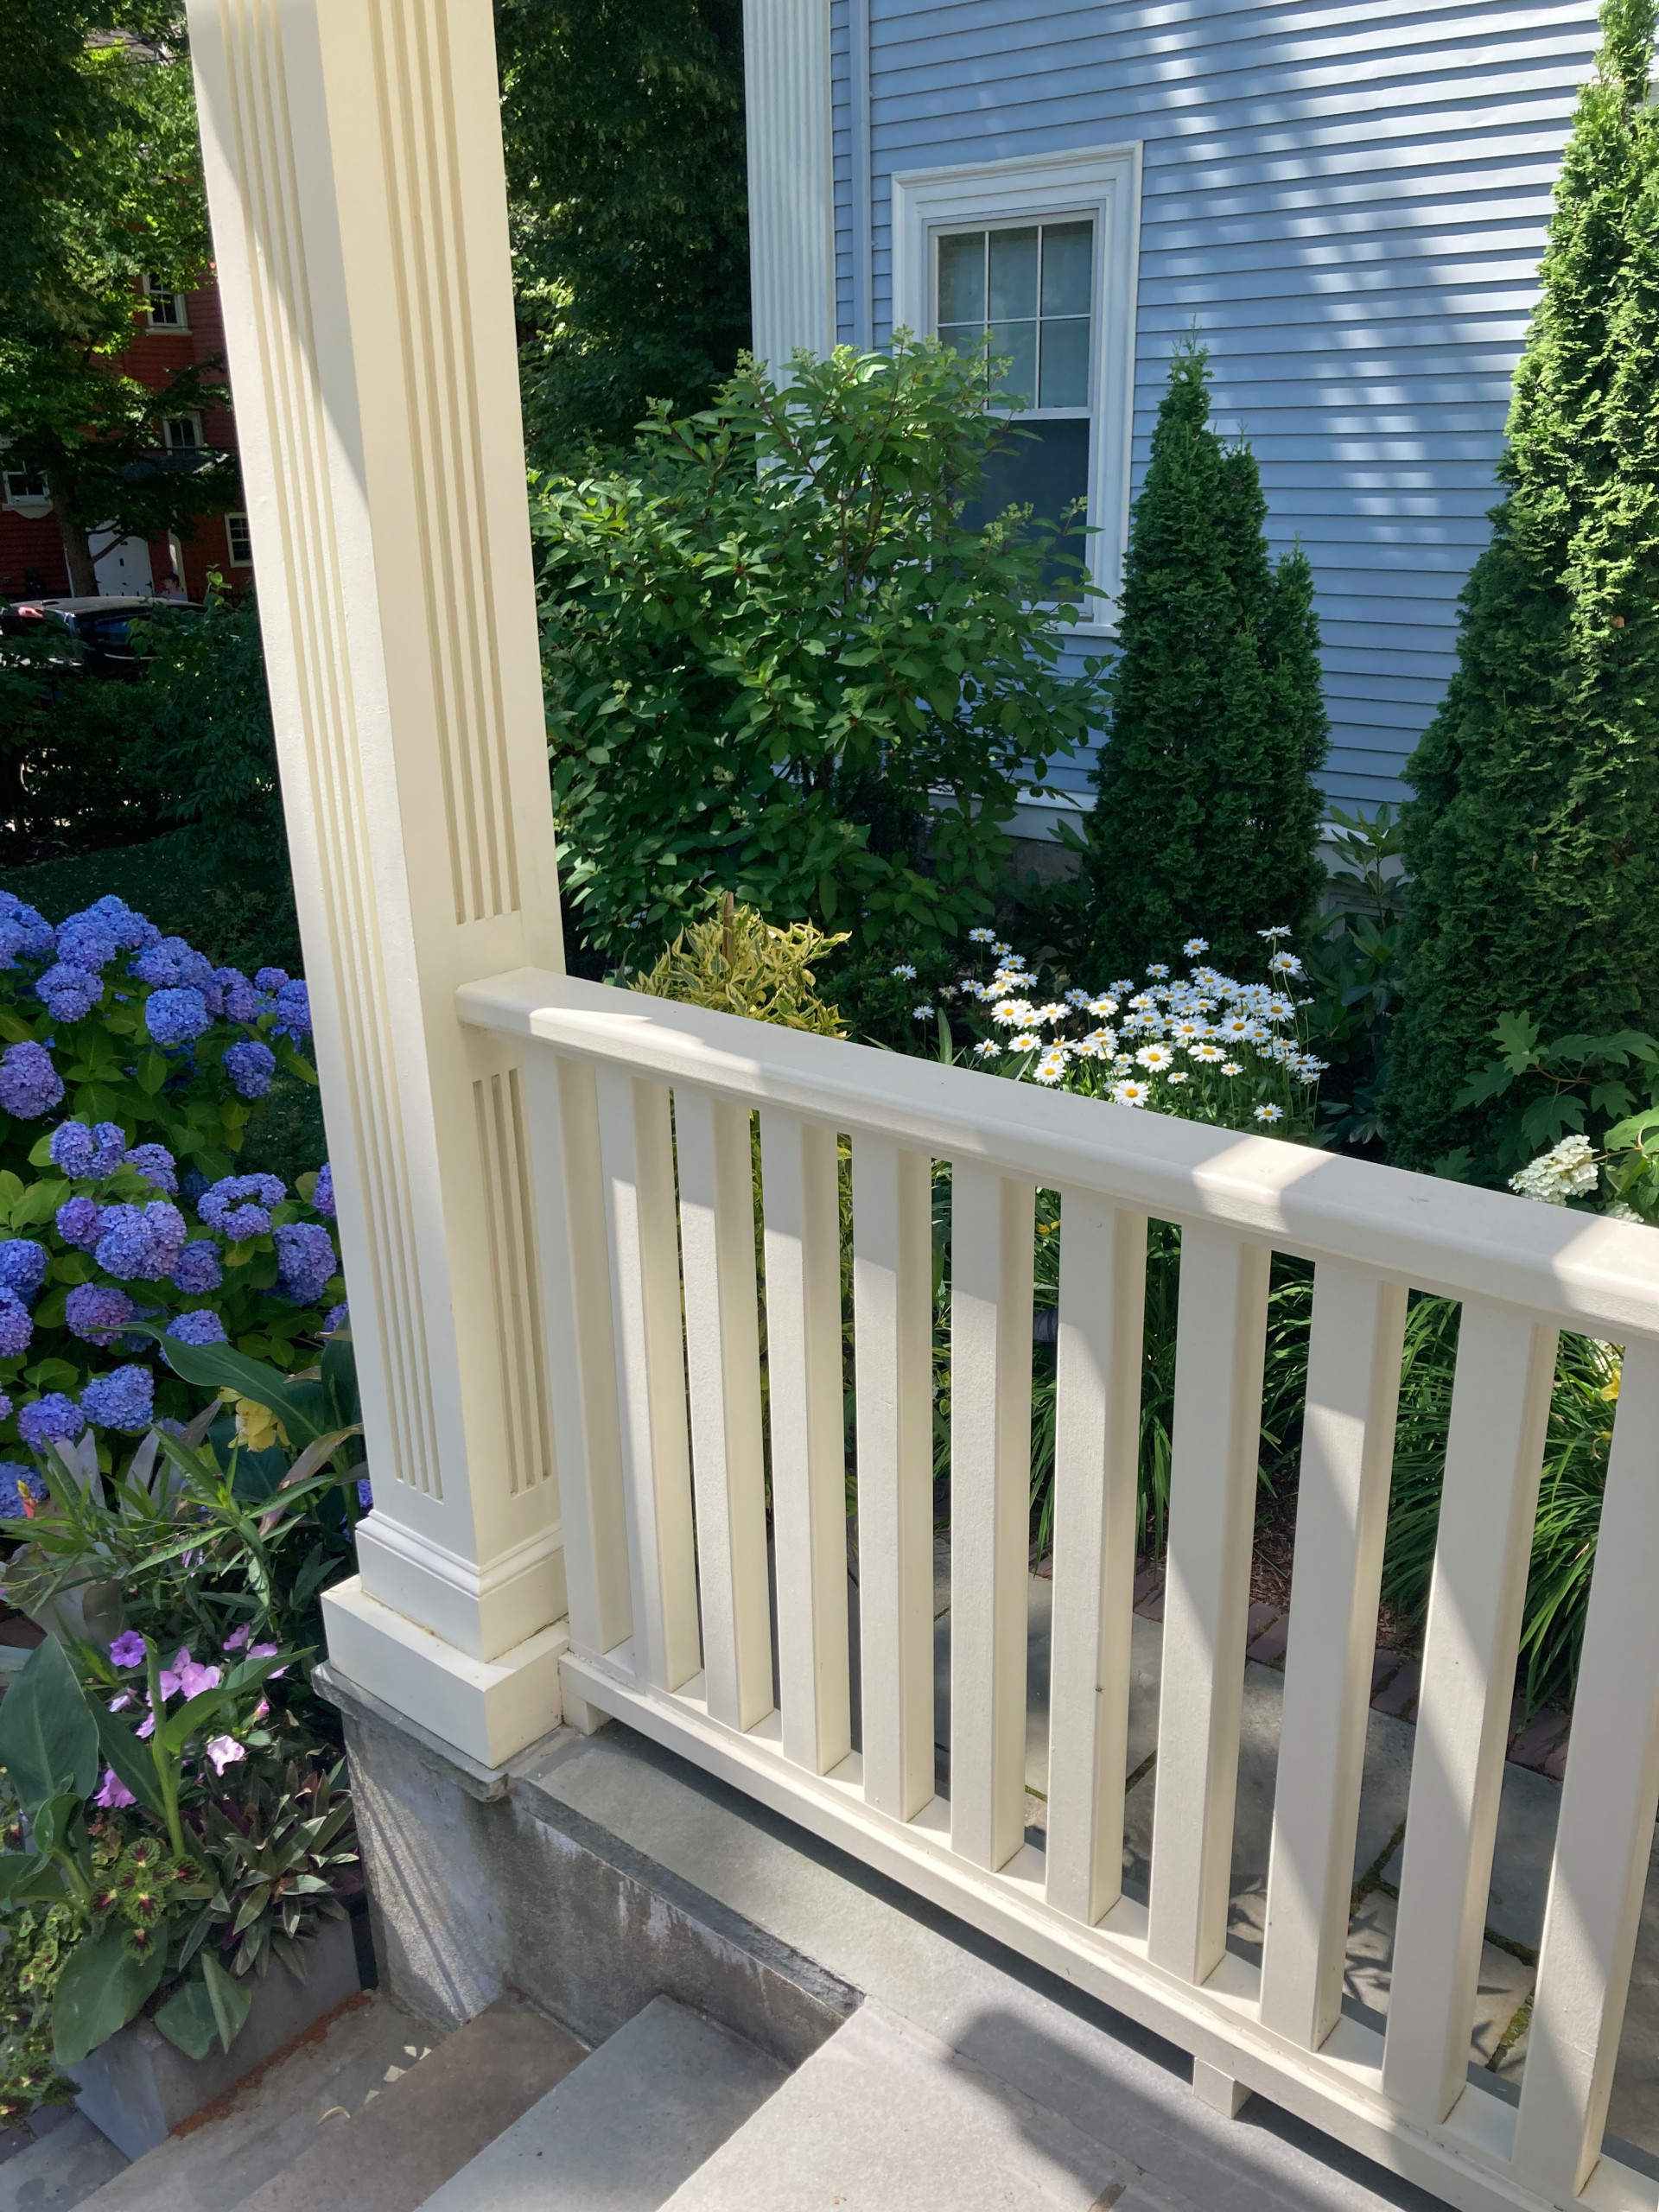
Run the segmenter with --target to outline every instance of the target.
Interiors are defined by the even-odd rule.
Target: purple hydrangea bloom
[[[89,1382],[81,1393],[80,1409],[94,1426],[134,1433],[149,1427],[153,1411],[154,1377],[149,1368],[129,1364]]]
[[[34,1325],[27,1307],[14,1292],[0,1287],[0,1357],[16,1357],[27,1350],[32,1339]]]
[[[157,927],[114,894],[106,894],[93,903],[86,913],[100,918],[117,941],[118,949],[124,950],[137,950],[155,943],[161,937]]]
[[[36,993],[55,1020],[69,1022],[79,1021],[99,1004],[103,995],[103,982],[99,976],[83,968],[60,963],[47,969],[34,986]]]
[[[323,1331],[324,1335],[330,1335],[346,1323],[349,1318],[349,1306],[343,1302],[329,1309],[324,1319]]]
[[[286,970],[273,967],[264,967],[257,971],[254,980],[257,988],[262,992],[274,993],[289,981]]]
[[[20,1300],[27,1302],[37,1293],[45,1279],[49,1257],[44,1247],[33,1239],[16,1237],[0,1242],[0,1286],[9,1289]]]
[[[134,1304],[125,1292],[112,1285],[86,1283],[74,1287],[67,1296],[65,1319],[73,1334],[96,1345],[107,1346],[134,1317]]]
[[[218,976],[211,963],[181,937],[165,937],[160,938],[130,963],[130,973],[138,979],[158,988],[188,987],[205,993],[209,987],[218,988]]]
[[[10,1418],[13,1408],[11,1399],[3,1390],[0,1390],[0,1421]]]
[[[22,1408],[17,1421],[22,1440],[33,1450],[42,1453],[49,1441],[71,1442],[81,1434],[86,1425],[86,1417],[74,1402],[61,1392],[51,1392]]]
[[[12,1044],[0,1059],[0,1106],[19,1119],[34,1119],[60,1103],[65,1088],[46,1046],[32,1040]]]
[[[153,1185],[169,1195],[177,1194],[176,1163],[173,1154],[162,1144],[152,1142],[139,1145],[126,1150],[124,1156],[125,1164],[138,1170]]]
[[[239,1096],[246,1099],[263,1097],[269,1090],[276,1065],[274,1054],[262,1040],[248,1039],[232,1045],[224,1053],[223,1065]]]
[[[0,1461],[0,1518],[15,1521],[32,1517],[29,1509],[42,1503],[47,1493],[39,1476],[22,1464]]]
[[[311,1202],[315,1210],[330,1220],[337,1218],[337,1211],[331,1163],[325,1162],[318,1174]]]
[[[188,1243],[183,1248],[172,1270],[172,1281],[188,1295],[202,1295],[219,1287],[223,1278],[218,1246],[210,1240],[203,1239]]]
[[[335,1254],[328,1231],[317,1224],[293,1224],[280,1226],[274,1231],[278,1259],[278,1287],[297,1305],[315,1302],[335,1271]]]
[[[24,948],[27,934],[22,926],[11,921],[0,919],[0,968],[13,969],[16,966],[16,957]]]
[[[56,932],[51,925],[35,909],[9,892],[0,892],[0,923],[16,935],[16,950],[29,958],[43,958],[55,951]]]
[[[113,959],[122,949],[118,931],[109,917],[89,909],[67,917],[56,931],[56,948],[60,962],[95,976]]]
[[[162,1047],[175,1047],[192,1042],[210,1027],[212,1018],[201,990],[193,988],[168,988],[153,991],[145,1006],[145,1022],[151,1038]]]
[[[168,1275],[176,1264],[187,1236],[186,1223],[177,1208],[166,1200],[155,1200],[143,1207],[122,1204],[108,1208],[94,1253],[99,1265],[119,1280],[160,1280]]]
[[[257,1173],[244,1176],[222,1178],[202,1192],[196,1205],[199,1216],[209,1226],[238,1241],[270,1230],[270,1212],[286,1196],[286,1186],[274,1175]]]
[[[261,994],[242,971],[232,968],[221,968],[216,971],[216,981],[221,991],[224,1014],[231,1020],[250,1025],[257,1020],[264,1007]]]
[[[370,1478],[365,1476],[359,1478],[357,1487],[359,1503],[361,1510],[365,1512],[372,1509],[373,1501]]]
[[[59,1235],[66,1243],[78,1249],[90,1251],[95,1247],[102,1232],[105,1210],[89,1196],[79,1195],[71,1198],[57,1210],[55,1223]]]
[[[227,1341],[226,1331],[219,1315],[210,1308],[199,1308],[180,1313],[167,1324],[165,1334],[188,1345],[203,1345]]]
[[[303,980],[295,979],[283,984],[276,993],[277,1019],[275,1033],[289,1035],[297,1042],[308,1038],[312,1028],[308,988]]]
[[[52,1160],[73,1179],[102,1180],[114,1173],[126,1157],[126,1135],[121,1126],[107,1122],[91,1127],[73,1119],[60,1125],[51,1136],[49,1150]]]

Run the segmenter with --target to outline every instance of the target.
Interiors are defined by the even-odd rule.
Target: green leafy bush
[[[772,927],[752,908],[738,906],[728,893],[720,914],[682,931],[649,972],[627,980],[639,992],[828,1035],[845,1033],[838,1010],[817,996],[813,963],[845,938],[825,937],[809,923],[798,923],[786,930]]]
[[[855,951],[904,935],[934,944],[956,936],[987,906],[1011,849],[1004,828],[1022,789],[1100,721],[1096,664],[1068,677],[1058,663],[1079,598],[1040,603],[1050,540],[1027,532],[1021,517],[971,531],[960,520],[992,448],[1018,433],[991,409],[983,365],[902,339],[890,353],[799,359],[787,391],[755,369],[737,376],[709,413],[678,422],[655,410],[628,474],[541,483],[531,514],[540,568],[546,695],[566,912],[598,955],[641,964],[728,891],[772,921],[849,932]]]

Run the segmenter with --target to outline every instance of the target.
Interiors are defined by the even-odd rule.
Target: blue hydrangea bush
[[[225,1343],[288,1371],[309,1363],[345,1298],[333,1236],[333,1183],[327,1166],[293,1189],[243,1159],[251,1122],[279,1070],[314,1085],[307,986],[280,970],[217,968],[181,938],[167,937],[118,899],[105,898],[54,927],[10,893],[0,894],[0,1515],[13,1512],[30,1478],[5,1448],[15,1441],[37,1455],[92,1430],[132,1436],[159,1418],[189,1415],[200,1399],[158,1356],[156,1328],[185,1346]]]

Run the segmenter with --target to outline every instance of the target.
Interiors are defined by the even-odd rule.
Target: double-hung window
[[[162,289],[158,279],[152,276],[144,278],[145,305],[150,330],[173,333],[182,332],[188,328],[184,295]]]
[[[1020,505],[1048,528],[1079,515],[1084,528],[1061,543],[1072,559],[1053,574],[1075,579],[1078,556],[1095,592],[1084,627],[1109,629],[1126,544],[1138,194],[1138,149],[1130,147],[894,176],[893,325],[934,335],[966,356],[985,346],[994,364],[994,399],[1020,431],[996,448],[966,518],[971,524]]]

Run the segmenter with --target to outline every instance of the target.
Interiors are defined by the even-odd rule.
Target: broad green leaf
[[[62,1646],[50,1636],[31,1655],[0,1705],[0,1758],[21,1802],[31,1813],[67,1790],[86,1799],[95,1788],[98,1772],[98,1730]]]
[[[29,1185],[12,1204],[10,1212],[12,1226],[20,1229],[41,1224],[53,1218],[58,1210],[71,1196],[71,1185],[62,1180],[46,1180]]]
[[[177,2048],[193,2059],[200,2060],[208,2056],[217,2025],[213,2006],[204,1979],[194,1978],[184,1983],[153,2016],[156,2027]]]
[[[0,1902],[17,1900],[31,1893],[33,1885],[43,1876],[49,1876],[52,1884],[61,1892],[63,1880],[55,1867],[41,1853],[0,1853]]]
[[[226,2053],[247,2019],[253,1992],[246,1981],[238,1980],[226,1972],[212,1953],[205,1950],[200,1954],[203,1975],[220,2041]]]
[[[228,1344],[186,1345],[153,1325],[136,1324],[133,1327],[156,1338],[168,1364],[185,1380],[207,1389],[234,1389],[238,1395],[266,1407],[286,1427],[291,1443],[298,1448],[308,1444],[332,1427],[326,1394],[321,1384],[296,1382],[275,1367],[253,1360]]]
[[[54,2056],[60,2067],[75,2065],[132,2018],[158,1985],[164,1966],[165,1944],[159,1942],[149,1957],[136,1961],[125,1951],[121,1928],[113,1925],[74,1948],[60,1978],[54,2001],[52,2018]]]
[[[99,1747],[105,1763],[146,1809],[160,1819],[164,1815],[164,1808],[152,1752],[148,1743],[141,1743],[123,1716],[110,1713],[101,1699],[92,1705]],[[142,1704],[131,1709],[143,1713]]]
[[[1528,1014],[1507,1013],[1500,1015],[1491,1033],[1511,1073],[1525,1073],[1535,1063],[1539,1027],[1535,1020]]]

